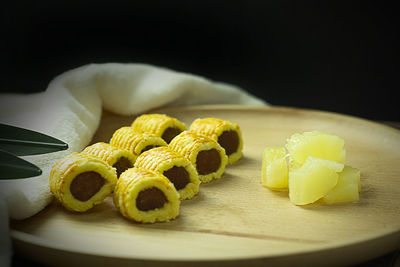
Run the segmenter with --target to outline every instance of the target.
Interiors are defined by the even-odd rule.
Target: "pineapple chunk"
[[[297,168],[303,165],[309,155],[310,156],[325,159],[345,164],[344,163],[346,154],[344,148],[344,140],[337,136],[322,132],[318,131],[310,131],[312,132],[297,133],[293,134],[286,142],[286,147],[290,155],[290,168]]]
[[[347,202],[359,201],[359,192],[361,191],[360,176],[360,171],[357,169],[349,166],[345,166],[342,172],[339,173],[338,181],[336,185],[328,194],[324,196],[322,200],[327,204]]]
[[[338,172],[342,171],[344,167],[343,164],[328,160],[309,156],[301,167],[294,169],[289,172],[289,197],[292,203],[296,205],[304,205],[312,203],[323,197],[336,186],[339,177]]]
[[[262,170],[261,184],[266,187],[275,190],[283,190],[288,188],[288,169],[286,161],[286,151],[284,147],[268,147],[263,151]]]

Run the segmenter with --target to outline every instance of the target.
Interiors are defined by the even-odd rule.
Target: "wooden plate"
[[[16,249],[26,256],[47,264],[63,266],[111,266],[122,266],[135,264],[184,266],[191,265],[263,265],[267,264],[278,265],[304,264],[325,265],[352,264],[379,256],[400,247],[400,131],[362,119],[332,113],[280,107],[206,106],[197,107],[161,109],[152,111],[176,117],[189,125],[195,118],[212,116],[236,122],[241,126],[244,138],[244,158],[235,164],[228,166],[222,178],[207,184],[201,185],[200,192],[195,198],[182,202],[180,216],[172,222],[146,225],[134,223],[123,218],[114,208],[111,197],[102,204],[85,214],[70,213],[55,203],[26,221],[12,223],[12,234]],[[262,150],[268,146],[283,146],[286,138],[296,132],[319,130],[341,136],[346,142],[347,164],[360,169],[362,190],[360,202],[336,205],[315,204],[303,207],[295,206],[289,201],[287,192],[273,192],[260,185]],[[93,141],[108,141],[113,132],[121,126],[130,125],[134,118],[105,113]]]

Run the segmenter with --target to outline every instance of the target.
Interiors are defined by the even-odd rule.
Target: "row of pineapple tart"
[[[185,124],[177,119],[163,114],[145,114],[136,118],[130,127],[123,127],[115,131],[109,143],[99,142],[87,147],[80,153],[73,153],[58,161],[51,170],[49,181],[51,190],[55,196],[64,207],[72,211],[85,212],[101,202],[114,191],[113,197],[114,203],[121,214],[127,218],[139,222],[148,223],[168,221],[179,216],[180,200],[189,199],[198,194],[200,183],[206,183],[221,177],[227,164],[232,164],[242,157],[243,140],[239,126],[232,122],[215,118],[198,119],[193,122],[188,131]]]

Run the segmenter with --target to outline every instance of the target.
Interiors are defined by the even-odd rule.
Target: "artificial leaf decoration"
[[[37,176],[42,173],[41,169],[33,164],[10,153],[0,150],[0,180],[9,179],[25,178]]]
[[[67,149],[68,145],[62,141],[50,136],[34,131],[26,129],[4,124],[0,124],[0,149],[18,156],[33,155],[49,153]]]

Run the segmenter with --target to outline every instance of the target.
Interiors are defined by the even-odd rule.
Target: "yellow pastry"
[[[118,176],[127,169],[133,167],[137,157],[138,156],[124,149],[121,149],[111,145],[103,142],[99,142],[87,147],[83,151],[83,153],[87,153],[98,157],[103,160],[108,164],[115,168]]]
[[[135,166],[136,167],[157,171],[167,177],[174,185],[180,195],[180,199],[189,199],[198,193],[200,183],[197,171],[191,162],[184,156],[166,147],[158,147],[142,153],[137,159]]]
[[[117,179],[116,170],[102,160],[94,156],[84,153],[73,153],[61,159],[52,167],[49,179],[49,183],[51,191],[64,207],[69,210],[81,212],[87,211],[95,205],[101,203],[114,189]]]
[[[135,131],[132,127],[123,127],[115,131],[110,141],[110,144],[119,148],[127,150],[135,155],[139,155],[143,152],[155,147],[166,146],[167,144],[162,138],[151,134],[139,133]]]
[[[186,125],[182,122],[176,119],[166,115],[162,114],[145,114],[140,116],[135,119],[131,126],[135,129],[135,131],[144,133],[153,134],[160,137],[168,143],[177,135],[183,131],[187,129]]]
[[[116,207],[123,216],[134,221],[145,223],[164,222],[176,218],[179,214],[180,202],[179,195],[174,186],[165,176],[157,172],[140,168],[130,168],[122,174],[118,180],[114,193],[114,203]]]
[[[228,160],[224,149],[214,140],[206,136],[195,133],[194,132],[184,131],[173,139],[169,144],[169,148],[185,156],[195,167],[199,175],[200,181],[205,183],[215,179],[219,179],[223,173]]]
[[[190,127],[190,131],[195,132],[199,134],[205,135],[215,140],[224,148],[226,153],[228,157],[228,163],[234,163],[242,157],[243,142],[242,135],[240,128],[237,124],[229,121],[215,118],[204,118],[202,119],[198,119],[193,122]]]

